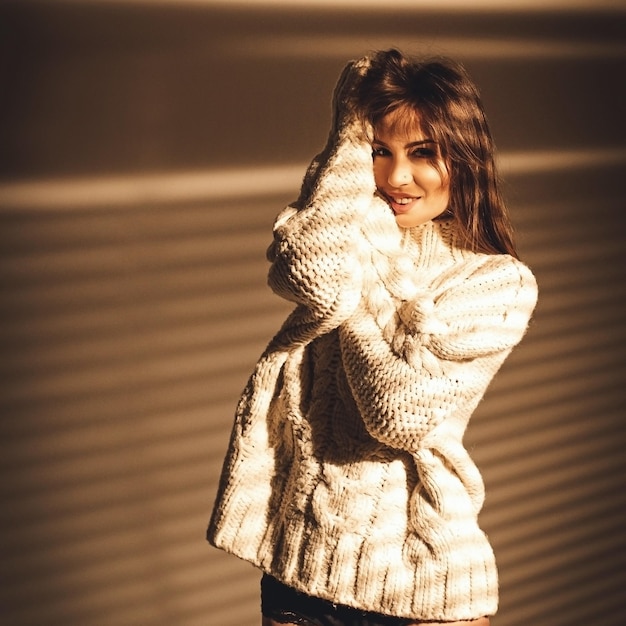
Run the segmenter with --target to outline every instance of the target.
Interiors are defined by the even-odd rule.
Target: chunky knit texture
[[[368,65],[364,62],[349,65],[335,93],[336,117],[326,150],[315,159],[305,177],[300,198],[277,217],[268,257],[271,263],[268,282],[277,294],[297,304],[258,362],[240,400],[208,534],[209,542],[250,562],[293,588],[339,603],[368,610],[425,620],[453,621],[495,614],[498,600],[497,574],[492,550],[476,519],[484,501],[484,482],[462,443],[468,420],[503,361],[524,334],[537,298],[536,282],[527,267],[510,256],[473,253],[461,247],[452,221],[434,221],[411,229],[399,230],[388,206],[375,194],[370,147],[350,111],[350,88]]]

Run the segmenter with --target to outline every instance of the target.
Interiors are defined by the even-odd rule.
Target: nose
[[[412,179],[412,175],[409,163],[404,159],[394,159],[391,164],[388,174],[388,182],[391,187],[400,187],[410,183]]]

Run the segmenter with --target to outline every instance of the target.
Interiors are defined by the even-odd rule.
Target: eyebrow
[[[437,142],[432,139],[425,139],[423,140],[415,141],[407,143],[404,147],[406,148],[410,148],[422,145],[429,144],[436,144]],[[386,143],[376,138],[375,137],[371,143],[376,143],[382,146],[388,147]]]

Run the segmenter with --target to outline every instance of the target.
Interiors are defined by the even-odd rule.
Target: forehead
[[[424,132],[421,119],[419,112],[409,106],[405,106],[394,110],[381,118],[374,126],[375,137],[390,136],[414,139],[423,137]]]

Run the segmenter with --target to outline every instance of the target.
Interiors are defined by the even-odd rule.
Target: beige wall
[[[489,11],[400,9],[384,2],[385,10],[239,7],[236,3],[32,3],[0,4],[0,238],[1,260],[0,464],[2,468],[0,612],[6,626],[254,626],[258,621],[257,574],[252,568],[207,546],[204,534],[237,397],[258,355],[289,309],[266,289],[264,251],[273,217],[296,193],[304,166],[325,140],[330,89],[345,61],[370,49],[395,45],[418,54],[444,53],[462,59],[481,86],[497,140],[522,253],[540,280],[540,304],[527,338],[504,367],[472,421],[467,441],[488,482],[488,501],[481,519],[493,542],[501,569],[502,604],[493,626],[617,626],[623,624],[624,513],[624,214],[626,14],[616,3],[613,11],[500,11],[493,1]]]

